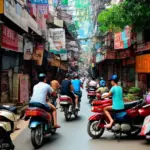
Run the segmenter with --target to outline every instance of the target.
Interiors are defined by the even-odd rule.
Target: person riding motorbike
[[[53,89],[56,93],[56,96],[53,96],[53,100],[52,98],[53,102],[52,100],[54,106],[56,107],[57,103],[56,101],[58,97],[57,94],[58,96],[58,90],[60,87],[60,85],[56,78],[53,78],[53,79],[50,84]]]
[[[72,91],[74,90],[70,79],[68,78],[70,78],[69,74],[66,74],[65,79],[62,81],[61,86],[61,95],[66,95],[70,97],[72,99],[76,109],[78,110],[79,109],[78,106],[78,98]]]
[[[51,86],[46,83],[47,82],[46,75],[44,73],[40,73],[42,74],[39,74],[39,83],[34,86],[33,88],[33,92],[30,102],[30,104],[35,103],[40,103],[45,105],[48,109],[48,110],[52,110],[52,114],[54,122],[54,127],[56,128],[60,128],[60,127],[57,123],[57,114],[55,106],[53,105],[46,99],[48,94],[54,96],[56,96],[56,91],[55,93]]]
[[[112,75],[110,79],[108,80],[111,81],[112,87],[108,94],[102,97],[105,98],[110,97],[112,94],[112,106],[108,106],[104,108],[104,112],[105,114],[108,118],[110,122],[110,123],[104,126],[107,128],[111,128],[114,121],[111,116],[109,112],[109,111],[113,110],[114,112],[117,111],[115,112],[119,111],[124,110],[124,106],[123,95],[123,91],[121,87],[121,86],[118,85],[118,83],[119,79],[117,75]]]
[[[93,76],[91,81],[90,81],[88,86],[93,88],[96,89],[97,87],[97,82],[96,82],[94,77]]]
[[[74,91],[73,89],[74,94],[78,95],[81,99],[82,93],[80,89],[82,87],[83,89],[83,85],[80,79],[79,80],[79,76],[77,74],[74,76],[74,80],[72,80],[72,84]]]
[[[104,80],[100,82],[100,88],[97,88],[99,89],[95,92],[98,93],[102,94],[108,91],[108,88],[106,86],[106,82]]]

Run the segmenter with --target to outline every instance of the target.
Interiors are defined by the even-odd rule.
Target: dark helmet
[[[109,81],[113,81],[117,83],[119,80],[118,76],[116,75],[112,75],[110,79],[109,80]]]
[[[66,73],[65,78],[70,78],[70,74],[68,73]]]
[[[40,73],[38,77],[39,79],[39,81],[44,81],[44,80],[46,77],[47,76],[43,73]]]
[[[74,78],[79,78],[79,76],[80,75],[76,74],[75,73]]]

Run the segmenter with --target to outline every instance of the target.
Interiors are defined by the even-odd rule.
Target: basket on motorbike
[[[72,99],[69,97],[65,95],[61,96],[60,95],[59,101],[60,105],[66,105],[69,104],[67,105],[72,104]]]

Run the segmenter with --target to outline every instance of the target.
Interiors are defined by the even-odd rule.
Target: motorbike
[[[15,131],[17,122],[17,116],[16,118],[17,111],[16,107],[12,106],[9,106],[3,105],[1,106],[0,107],[0,134],[1,132],[0,137],[0,149],[10,150],[14,150],[15,146],[13,144],[10,136],[12,132],[13,133]]]
[[[122,134],[131,135],[137,135],[140,133],[142,125],[142,123],[146,116],[148,116],[150,113],[150,106],[145,104],[145,101],[141,100],[140,100],[132,102],[126,103],[125,104],[125,109],[123,110],[112,112],[111,113],[112,116],[114,120],[113,126],[109,129],[106,129],[109,131],[113,133],[114,133],[114,135],[118,136],[118,140],[119,140]],[[92,105],[92,110],[90,111],[97,113],[89,118],[88,126],[87,127],[87,131],[90,137],[94,139],[99,138],[102,136],[105,130],[105,126],[108,122],[108,119],[103,112],[103,109],[107,106],[113,105],[111,100],[106,100],[104,101],[94,101]]]
[[[75,109],[75,105],[73,103],[72,99],[69,97],[65,95],[61,95],[59,98],[59,103],[62,108],[62,110],[64,113],[64,114],[66,121],[69,121],[70,120],[72,115],[76,116],[74,117],[77,118],[78,116],[78,112],[80,111]],[[80,100],[79,102],[79,109],[80,107]]]
[[[94,87],[89,87],[88,89],[88,93],[89,103],[91,104],[94,99],[96,99],[96,88]]]
[[[150,115],[146,117],[143,124],[140,135],[145,137],[148,143],[150,143]]]
[[[29,120],[30,118],[29,127],[31,130],[31,137],[32,145],[36,148],[40,148],[42,145],[45,137],[48,137],[55,134],[56,132],[56,128],[54,128],[54,124],[52,115],[49,109],[44,104],[38,103],[30,103],[28,108],[26,109],[25,116],[25,120]]]

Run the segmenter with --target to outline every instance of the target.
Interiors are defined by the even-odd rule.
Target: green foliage
[[[106,9],[99,14],[98,18],[98,22],[100,26],[99,29],[103,32],[110,31],[117,32],[123,30],[126,25],[132,26],[137,31],[141,31],[144,29],[149,29],[150,27],[150,4],[149,0],[125,0],[125,1],[117,5],[110,6],[112,7],[108,9]]]
[[[134,95],[135,94],[130,94],[130,93],[126,95],[125,95],[124,99],[126,99],[128,101],[134,101],[140,99],[139,97]]]
[[[135,87],[131,87],[129,90],[129,93],[139,93],[140,92],[140,88]]]

